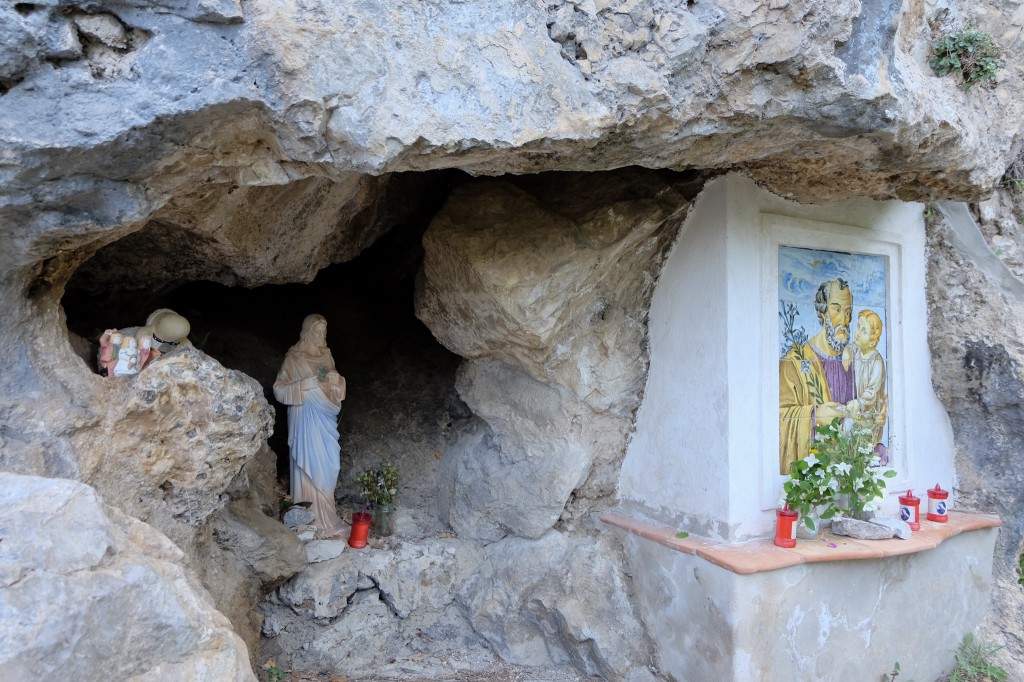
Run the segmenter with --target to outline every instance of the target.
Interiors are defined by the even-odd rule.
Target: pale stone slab
[[[316,530],[315,526],[307,525],[303,525],[294,529],[294,531],[299,540],[305,543],[314,540],[316,536]]]
[[[306,543],[305,547],[307,559],[309,563],[317,563],[337,558],[343,553],[347,544],[345,540],[324,539],[326,540],[316,540]]]
[[[893,537],[895,532],[894,529],[882,525],[867,521],[862,521],[854,519],[843,518],[834,520],[833,521],[831,533],[839,535],[867,540],[889,539]]]
[[[285,513],[282,520],[285,525],[294,530],[297,530],[299,526],[307,524],[312,524],[316,517],[313,513],[308,510],[298,506],[290,509]]]
[[[124,28],[116,18],[109,14],[94,14],[75,18],[75,24],[83,34],[114,48],[123,49],[127,48],[127,38]]]
[[[895,537],[905,540],[912,537],[912,531],[909,524],[899,519],[895,519],[887,517],[876,516],[870,520],[870,523],[884,527],[892,530]]]

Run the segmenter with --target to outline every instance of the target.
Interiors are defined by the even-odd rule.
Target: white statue
[[[187,337],[190,331],[190,325],[186,318],[169,309],[158,309],[149,315],[144,326],[121,329],[106,329],[99,339],[100,351],[98,359],[98,367],[102,376],[128,376],[136,374],[157,358],[179,346],[192,345]]]
[[[337,513],[334,494],[340,469],[340,450],[337,418],[346,395],[346,381],[336,370],[333,358],[326,344],[326,320],[320,314],[306,316],[302,324],[299,342],[289,349],[273,386],[275,398],[288,406],[288,441],[290,452],[291,493],[293,502],[311,501],[310,511],[317,516],[315,523],[322,537],[336,536],[346,530]]]
[[[118,352],[116,362],[113,369],[113,376],[127,376],[137,374],[140,368],[139,361],[139,352],[136,339],[134,337],[128,336],[125,343]]]

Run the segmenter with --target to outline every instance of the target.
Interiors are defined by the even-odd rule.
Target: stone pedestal
[[[907,679],[933,680],[953,669],[953,652],[965,634],[979,625],[987,610],[991,588],[992,558],[999,522],[995,517],[963,514],[951,519],[952,525],[926,523],[912,540],[856,541],[826,534],[819,540],[798,541],[797,549],[780,549],[767,540],[732,544],[714,543],[698,538],[677,539],[672,530],[606,517],[604,521],[629,531],[624,540],[634,582],[637,608],[656,647],[661,671],[676,680],[861,682],[880,679],[898,660]]]

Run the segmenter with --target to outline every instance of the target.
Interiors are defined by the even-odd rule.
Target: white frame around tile
[[[790,476],[778,474],[778,447],[779,431],[778,408],[779,370],[778,344],[779,332],[778,297],[778,251],[780,246],[786,246],[882,256],[886,260],[887,280],[887,390],[889,394],[889,439],[890,466],[897,471],[897,477],[887,480],[887,498],[906,487],[913,474],[907,453],[906,409],[905,352],[903,314],[903,251],[900,242],[882,239],[878,232],[857,226],[805,219],[763,212],[760,220],[762,304],[761,319],[762,358],[761,395],[771,398],[762,402],[761,428],[762,435],[760,503],[762,511],[775,509],[784,483]]]

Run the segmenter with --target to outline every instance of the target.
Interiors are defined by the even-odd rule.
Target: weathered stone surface
[[[884,527],[893,531],[893,536],[902,539],[910,539],[912,536],[912,531],[908,523],[898,519],[879,516],[875,516],[869,520],[870,523]]]
[[[353,172],[330,179],[317,177],[268,185],[240,186],[235,182],[210,183],[175,197],[154,214],[143,229],[126,234],[119,230],[121,238],[101,249],[76,272],[75,285],[99,297],[112,289],[150,288],[155,283],[188,280],[208,280],[230,285],[249,285],[311,280],[320,269],[332,263],[350,261],[395,224],[410,220],[424,208],[416,197],[425,197],[429,205],[435,182],[427,179],[398,174],[375,178]]]
[[[538,381],[506,363],[471,362],[461,373],[457,389],[487,423],[481,423],[476,432],[455,443],[446,451],[439,474],[438,508],[441,518],[463,537],[492,541],[509,534],[537,538],[551,528],[560,517],[571,492],[583,483],[591,465],[590,454],[569,429],[573,416],[565,414],[575,402],[564,398],[558,389]]]
[[[446,346],[469,360],[460,370],[456,390],[472,411],[488,425],[448,451],[441,473],[440,515],[464,536],[495,540],[509,533],[536,539],[555,523],[574,489],[580,498],[606,496],[614,490],[616,464],[621,458],[631,415],[637,404],[646,370],[643,317],[663,248],[689,206],[682,188],[668,184],[653,173],[633,171],[599,176],[571,176],[556,189],[539,181],[474,183],[453,194],[424,237],[424,271],[417,294],[417,314]]]
[[[246,185],[353,171],[380,172],[458,166],[480,173],[605,169],[633,164],[657,167],[746,167],[780,192],[838,196],[855,194],[973,194],[1000,176],[1019,131],[1020,65],[1009,59],[996,90],[964,94],[952,78],[938,79],[927,66],[929,36],[924,5],[839,1],[824,8],[799,2],[776,5],[737,0],[681,5],[663,0],[541,4],[513,2],[341,6],[317,0],[297,14],[270,0],[248,4],[243,18],[237,2],[169,2],[150,12],[148,2],[114,4],[119,21],[153,36],[134,53],[135,68],[94,77],[88,58],[51,65],[44,39],[63,18],[49,2],[5,17],[13,44],[0,121],[11,121],[0,133],[26,161],[17,183],[29,182],[50,152],[36,155],[37,140],[52,139],[70,174],[89,173],[132,180],[117,193],[129,192],[137,178],[164,187],[235,175]],[[952,7],[951,19],[976,23],[1010,45],[1024,19],[993,2]],[[225,118],[248,121],[259,134],[232,145]],[[138,154],[114,163],[110,143],[134,146]],[[100,150],[113,161],[107,169],[91,165],[89,157]],[[965,121],[987,120],[985,139]],[[41,105],[59,99],[72,105],[55,112]],[[21,135],[15,126],[32,119],[33,135]],[[184,21],[180,17],[240,23],[215,25]]]
[[[339,557],[345,549],[347,545],[345,540],[334,539],[332,540],[323,539],[319,540],[314,540],[305,544],[306,561],[311,564],[330,560]]]
[[[570,666],[580,673],[618,680],[650,680],[640,673],[651,663],[641,624],[632,617],[618,555],[600,539],[575,539],[552,531],[539,541],[508,539],[481,549],[474,543],[452,538],[392,542],[380,550],[349,552],[334,560],[313,565],[279,588],[261,607],[265,616],[263,652],[298,669],[346,674],[373,666],[379,675],[381,659],[397,658],[401,677],[415,677],[417,673],[438,676],[451,668],[438,660],[452,660],[453,650],[468,664],[483,670],[495,662],[493,650],[507,663],[556,670]]]
[[[307,509],[297,506],[289,509],[283,516],[282,521],[288,527],[294,530],[303,525],[311,524],[316,518],[314,514]]]
[[[612,174],[564,176],[556,185],[541,178],[508,182],[482,181],[459,187],[436,216],[424,238],[425,255],[422,286],[417,290],[417,314],[445,346],[466,358],[498,358],[520,364],[536,379],[563,385],[593,410],[621,414],[630,410],[642,385],[643,316],[639,315],[657,272],[657,258],[685,215],[689,203],[684,188],[650,172],[631,170]]]
[[[864,521],[847,518],[838,518],[833,520],[831,527],[831,532],[836,535],[852,537],[858,539],[870,540],[889,539],[895,535],[895,529],[882,524],[877,524],[872,521]]]
[[[304,543],[314,540],[316,535],[316,527],[311,525],[303,525],[294,529],[297,538]]]
[[[124,510],[152,523],[172,537],[198,527],[225,502],[222,495],[247,461],[259,451],[273,427],[272,413],[258,384],[244,374],[227,369],[200,351],[186,346],[166,355],[137,375],[126,380],[93,378],[98,403],[91,423],[75,423],[70,438],[86,480],[93,481],[102,495],[118,502]]]
[[[652,663],[652,653],[643,627],[628,596],[620,550],[602,538],[572,537],[551,531],[538,540],[509,538],[487,546],[483,565],[459,591],[459,601],[475,628],[505,660],[526,665],[570,663],[578,670],[607,679],[622,680]]]
[[[16,372],[5,374],[0,400],[0,468],[17,472],[75,477],[94,484],[103,498],[168,535],[189,556],[189,563],[245,639],[254,646],[260,627],[253,608],[261,597],[264,578],[256,578],[251,566],[221,550],[208,523],[231,498],[240,499],[263,489],[270,499],[258,501],[258,508],[276,510],[274,455],[264,449],[272,418],[260,386],[241,373],[229,370],[196,349],[178,349],[136,376],[117,380],[100,378],[85,361],[70,352],[51,316],[59,309],[53,301],[21,331],[36,340],[26,347],[15,341],[15,347],[29,349]],[[260,452],[266,453],[271,473],[244,466],[257,460]],[[275,544],[270,539],[255,540],[247,530],[238,534],[266,547]],[[0,325],[0,335],[10,334],[12,329]]]
[[[167,538],[145,524],[104,505],[92,488],[76,482],[0,473],[0,564],[11,579],[0,583],[0,664],[11,679],[47,679],[246,680],[254,680],[242,641],[233,633],[226,618],[214,609],[208,595],[182,565],[185,556]]]
[[[420,541],[391,543],[382,550],[346,551],[338,558],[314,564],[282,586],[260,607],[265,616],[264,634],[272,639],[264,641],[262,650],[297,669],[350,675],[372,667],[380,674],[383,661],[399,658],[403,666],[414,666],[398,676],[410,676],[418,661],[451,649],[462,651],[482,665],[494,662],[493,656],[469,625],[455,603],[456,591],[480,565],[481,551],[474,544],[455,539],[428,539]]]
[[[95,14],[76,17],[74,22],[81,35],[87,38],[99,41],[109,47],[123,49],[128,48],[128,39],[124,28],[114,15],[107,14]]]
[[[292,532],[275,519],[267,516],[253,500],[250,498],[229,503],[211,522],[214,538],[222,550],[236,556],[254,573],[262,589],[270,590],[305,568],[307,558],[301,542]]]
[[[212,516],[204,526],[198,529],[190,542],[180,541],[188,558],[190,567],[210,593],[218,610],[226,616],[248,647],[254,667],[261,663],[256,658],[262,621],[259,611],[254,608],[274,587],[306,566],[305,553],[292,533],[273,518],[281,495],[276,483],[276,455],[264,446],[254,457],[248,460],[224,493],[232,500]]]
[[[1004,194],[999,201],[1005,208],[988,214],[985,238],[964,205],[943,204],[929,225],[929,340],[936,391],[950,415],[955,435],[957,481],[954,490],[959,508],[998,513],[1004,524],[999,534],[994,565],[995,588],[993,595],[994,612],[984,631],[990,641],[1007,647],[999,655],[1001,664],[1014,676],[1024,678],[1024,595],[1018,583],[1019,558],[1024,551],[1024,425],[1024,309],[1024,285],[1015,256],[1024,246],[1024,232],[1020,227],[1022,197]],[[1008,248],[1001,248],[995,237],[1002,235]]]

